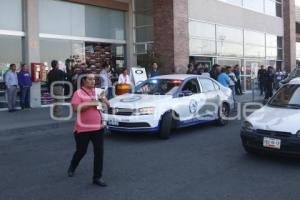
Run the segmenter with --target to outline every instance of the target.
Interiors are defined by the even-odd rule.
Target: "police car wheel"
[[[167,112],[162,116],[160,124],[160,128],[159,135],[161,139],[169,139],[172,127],[172,112],[170,111],[168,112]]]
[[[229,116],[229,106],[227,104],[223,103],[221,107],[219,108],[218,115],[217,124],[221,126],[224,126],[229,122],[225,119],[224,118]]]

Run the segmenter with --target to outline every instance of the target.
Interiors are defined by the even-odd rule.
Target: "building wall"
[[[189,18],[194,19],[216,23],[230,26],[237,27],[264,32],[281,36],[283,35],[283,22],[282,18],[269,16],[261,13],[256,12],[236,6],[226,3],[221,2],[217,0],[189,0]]]
[[[153,0],[153,8],[154,30],[154,48],[157,54],[161,57],[164,67],[161,71],[163,73],[184,73],[189,60],[188,29],[188,1],[184,0]]]
[[[294,66],[295,68],[296,64],[296,17],[295,4],[295,0],[284,0],[283,3],[283,11],[284,17],[283,15],[284,23],[284,62],[286,71],[291,71]]]

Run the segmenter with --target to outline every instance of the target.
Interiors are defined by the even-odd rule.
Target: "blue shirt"
[[[22,87],[31,87],[32,85],[31,76],[29,72],[24,70],[21,70],[18,74],[18,82],[21,88]]]
[[[18,86],[18,79],[17,74],[16,72],[12,72],[10,69],[5,75],[5,83],[7,87],[8,88],[12,86]]]
[[[218,76],[217,80],[219,83],[223,85],[223,86],[228,88],[230,84],[230,78],[226,73],[222,73]]]
[[[150,73],[150,77],[152,78],[153,77],[159,76],[160,74],[158,70],[154,71],[153,69]]]

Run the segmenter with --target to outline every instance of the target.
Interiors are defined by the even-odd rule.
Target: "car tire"
[[[160,126],[159,135],[161,139],[168,139],[170,138],[170,134],[172,129],[172,113],[173,112],[169,111],[165,113],[162,117],[160,122]]]
[[[222,126],[224,126],[228,124],[228,120],[224,119],[225,117],[229,117],[230,108],[229,107],[227,104],[223,103],[221,107],[219,109],[218,114],[217,125]]]

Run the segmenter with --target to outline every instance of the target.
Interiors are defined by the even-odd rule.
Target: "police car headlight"
[[[244,121],[242,128],[243,131],[250,132],[254,131],[254,128],[252,124],[248,121]]]
[[[151,115],[155,113],[155,108],[153,107],[143,107],[145,108],[141,108],[137,109],[136,113],[134,114],[139,115]]]

